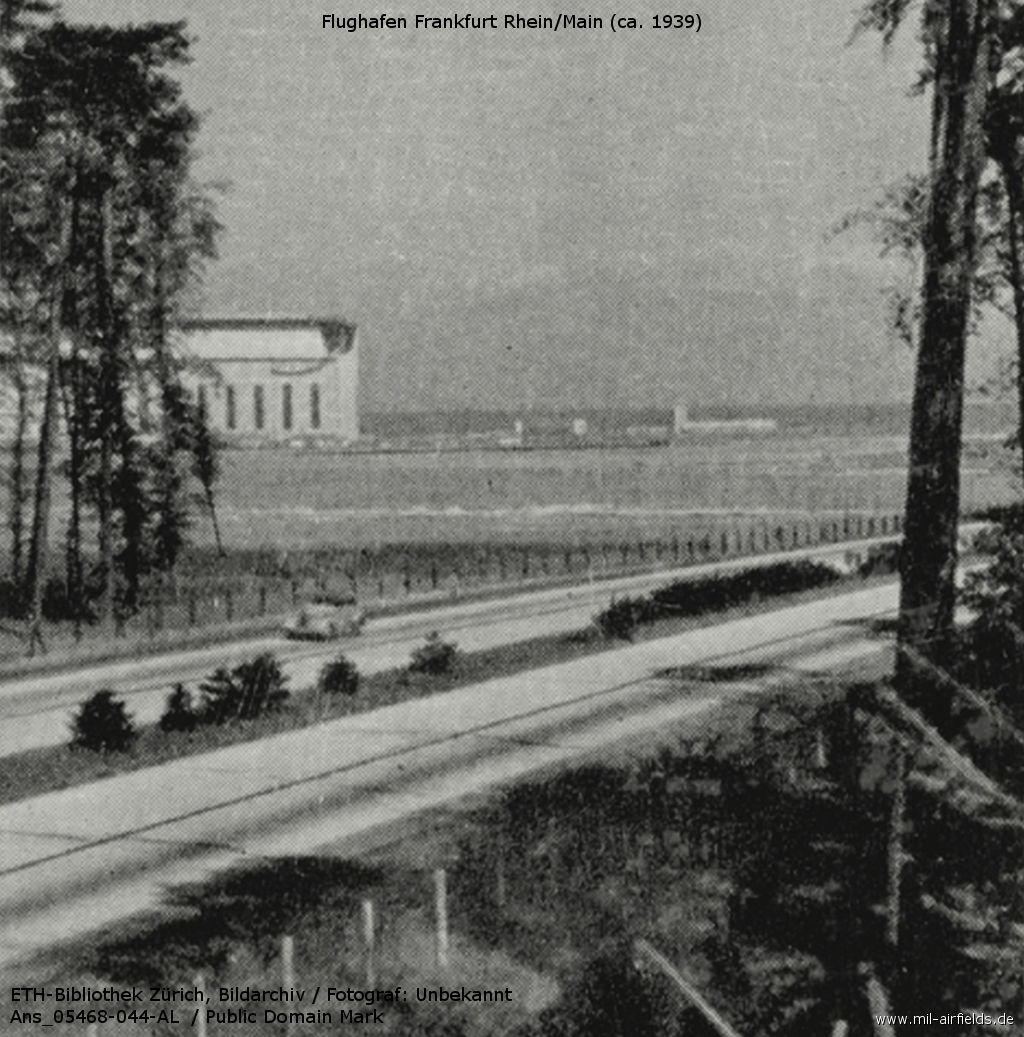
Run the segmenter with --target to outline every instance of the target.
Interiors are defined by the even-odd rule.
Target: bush
[[[968,573],[960,596],[963,603],[975,612],[976,617],[967,632],[961,662],[962,674],[969,682],[998,692],[1002,704],[1009,707],[1019,722],[1024,722],[1024,707],[1020,691],[1024,677],[1024,533],[1011,525],[993,532],[991,545],[992,560],[988,566]]]
[[[218,668],[199,688],[203,695],[199,713],[203,722],[221,724],[234,719],[253,719],[266,713],[278,711],[290,695],[286,687],[287,680],[276,657],[271,653],[265,653],[252,660],[240,664],[230,671],[225,667]]]
[[[626,596],[612,602],[609,606],[594,617],[594,623],[603,636],[608,639],[632,640],[638,627],[651,618],[651,600],[647,598],[633,598]]]
[[[450,673],[454,669],[458,655],[458,649],[456,644],[442,640],[438,631],[433,631],[427,638],[424,644],[413,651],[411,661],[408,668],[410,672],[432,675],[441,675]]]
[[[631,640],[640,625],[671,617],[693,617],[721,611],[769,598],[825,586],[840,581],[843,577],[827,564],[811,560],[796,560],[678,581],[655,590],[648,595],[632,598],[627,596],[612,602],[609,607],[594,617],[594,624],[604,637]]]
[[[689,580],[682,580],[654,591],[650,596],[656,616],[679,615],[694,616],[727,609],[761,599],[788,594],[830,585],[840,581],[843,577],[827,564],[811,560],[795,560]]]
[[[866,558],[858,568],[858,575],[864,578],[875,575],[887,575],[899,572],[902,549],[901,541],[885,544],[872,546],[868,549]]]
[[[114,692],[108,689],[98,691],[82,704],[72,720],[72,737],[70,745],[74,749],[81,748],[99,752],[123,752],[130,748],[137,736],[133,719],[126,709],[124,701],[116,697]]]
[[[200,718],[195,708],[192,695],[184,685],[180,683],[175,685],[167,700],[164,712],[160,719],[159,724],[162,731],[169,732],[193,731],[199,723]]]
[[[359,673],[356,664],[343,655],[339,655],[337,658],[324,664],[319,674],[317,684],[318,692],[322,695],[353,695],[357,692],[359,683]]]

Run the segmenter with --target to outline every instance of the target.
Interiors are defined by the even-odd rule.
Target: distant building
[[[182,323],[181,352],[188,365],[183,379],[204,407],[210,427],[228,438],[287,440],[295,437],[320,436],[351,440],[359,436],[357,397],[358,377],[357,327],[334,317],[226,317],[191,320]]]
[[[687,404],[678,401],[673,410],[673,435],[677,438],[693,433],[719,433],[760,434],[777,431],[777,422],[772,419],[756,418],[734,419],[707,419],[693,420],[689,418]]]
[[[355,440],[359,434],[357,399],[358,377],[358,349],[355,326],[333,317],[236,317],[199,319],[183,322],[173,340],[173,347],[185,364],[182,381],[204,407],[210,427],[229,440],[270,442],[309,437]],[[16,425],[17,399],[14,380],[18,370],[14,361],[12,339],[0,329],[0,444],[11,441]],[[35,364],[24,372],[29,391],[28,440],[36,439],[43,395],[44,370]]]

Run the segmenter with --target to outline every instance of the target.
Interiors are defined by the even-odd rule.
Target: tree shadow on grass
[[[159,915],[141,916],[118,933],[83,950],[75,963],[89,972],[126,986],[190,984],[197,972],[220,975],[239,946],[246,946],[267,964],[279,953],[281,936],[298,928],[304,919],[347,904],[354,910],[361,895],[384,880],[383,870],[329,857],[296,857],[266,861],[257,866],[231,869],[204,882],[185,884],[166,889],[162,908],[175,914],[171,919]]]

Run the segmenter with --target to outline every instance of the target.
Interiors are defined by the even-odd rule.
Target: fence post
[[[433,872],[436,930],[436,962],[439,968],[446,969],[449,964],[449,942],[446,874],[445,868],[437,868]]]
[[[196,1018],[196,1037],[207,1037],[207,1022],[205,1009],[202,1007],[198,1007],[198,1012]],[[194,984],[198,993],[197,1002],[197,1006],[206,1005],[205,988],[205,980],[202,973],[196,973]]]
[[[364,898],[362,902],[362,930],[365,953],[366,983],[371,987],[375,984],[375,919],[374,903],[372,899]]]
[[[295,987],[294,953],[294,938],[290,935],[284,935],[282,939],[281,959],[282,981],[282,987],[288,990]],[[286,1024],[285,1031],[289,1037],[294,1033],[294,1023],[290,1021]]]

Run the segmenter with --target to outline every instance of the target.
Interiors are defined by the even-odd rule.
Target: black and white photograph
[[[376,8],[299,0],[0,0],[0,1031],[13,1037],[936,1037],[1024,1034],[1024,0],[697,0],[695,5],[414,0]]]

